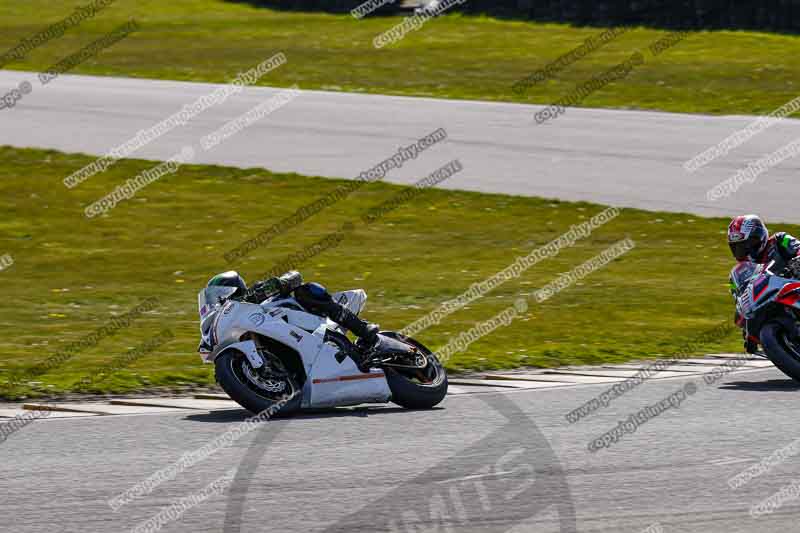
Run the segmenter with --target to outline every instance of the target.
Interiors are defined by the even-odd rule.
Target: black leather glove
[[[791,260],[788,264],[785,270],[788,276],[796,279],[800,279],[800,255]]]

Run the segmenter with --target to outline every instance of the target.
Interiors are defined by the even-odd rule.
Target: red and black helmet
[[[728,243],[735,258],[739,261],[749,261],[758,262],[767,246],[769,238],[768,230],[762,220],[756,215],[737,216],[731,222],[728,229]]]

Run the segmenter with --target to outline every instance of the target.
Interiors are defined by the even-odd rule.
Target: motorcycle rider
[[[274,277],[254,283],[249,289],[243,278],[235,270],[216,275],[208,282],[208,286],[216,285],[237,287],[231,298],[251,303],[260,303],[269,297],[278,294],[285,298],[293,294],[298,303],[310,313],[329,318],[360,338],[356,345],[364,358],[356,363],[361,367],[361,362],[366,360],[368,355],[378,344],[379,326],[363,320],[344,306],[335,301],[325,287],[317,283],[304,283],[301,273],[294,271],[290,271],[278,277]]]
[[[749,261],[761,264],[765,264],[775,261],[774,272],[781,272],[793,258],[800,256],[800,241],[783,231],[770,236],[765,224],[757,215],[752,215],[737,216],[731,222],[728,229],[728,242],[732,252],[737,261]]]
[[[759,264],[768,264],[774,261],[772,272],[781,273],[788,267],[792,268],[792,276],[800,276],[800,260],[792,261],[800,257],[800,240],[784,232],[780,232],[770,236],[766,226],[759,216],[752,214],[734,217],[728,228],[728,243],[735,259],[740,263],[747,261]],[[747,338],[745,342],[745,348],[748,353],[755,353],[757,346],[755,339]],[[738,288],[731,274],[730,282],[731,292],[735,294]],[[735,316],[735,322],[740,327],[744,327],[744,321],[737,312]]]

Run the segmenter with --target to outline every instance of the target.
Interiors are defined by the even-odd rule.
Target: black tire
[[[435,376],[430,383],[419,383],[411,380],[396,369],[389,367],[383,367],[389,387],[392,393],[392,402],[408,409],[430,409],[440,403],[446,396],[448,387],[447,374],[440,362],[427,347],[412,338],[389,332],[380,332],[383,334],[413,345],[420,349],[430,361],[426,371],[435,373]]]
[[[224,391],[236,402],[254,414],[258,414],[270,408],[270,418],[289,415],[300,409],[302,395],[295,382],[290,379],[286,380],[287,390],[278,394],[270,395],[263,391],[259,393],[257,387],[245,379],[241,373],[242,365],[250,365],[243,353],[233,348],[220,355],[215,361],[215,378]],[[294,394],[291,399],[280,407],[276,407],[282,398]]]
[[[782,324],[775,322],[770,322],[761,329],[760,335],[760,339],[766,353],[769,358],[775,365],[779,369],[788,376],[800,383],[800,343],[792,343],[789,338]]]

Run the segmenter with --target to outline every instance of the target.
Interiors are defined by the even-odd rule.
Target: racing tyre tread
[[[782,325],[776,322],[770,322],[763,327],[760,333],[760,339],[765,352],[774,365],[785,374],[796,381],[800,382],[800,360],[787,351],[780,339],[780,334],[784,329]]]
[[[446,395],[448,386],[446,375],[438,386],[434,387],[426,387],[417,385],[407,380],[395,371],[387,368],[385,371],[387,381],[392,394],[392,402],[405,408],[410,409],[431,409],[442,401]]]
[[[397,371],[389,367],[384,368],[386,379],[392,394],[391,402],[408,409],[430,409],[437,405],[445,398],[448,388],[448,381],[446,372],[440,362],[432,352],[415,339],[392,332],[382,332],[382,333],[415,345],[423,351],[432,363],[438,367],[438,375],[442,378],[432,385],[421,385],[408,380]]]

